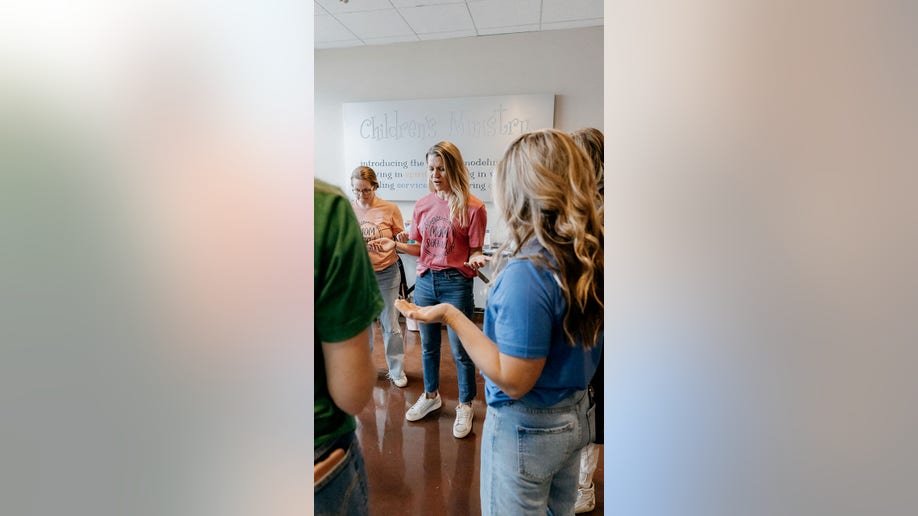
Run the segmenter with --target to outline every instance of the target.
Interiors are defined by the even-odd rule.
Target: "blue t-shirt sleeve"
[[[547,358],[552,342],[552,327],[554,316],[554,304],[546,281],[553,281],[549,272],[539,272],[529,260],[512,260],[500,274],[490,295],[489,304],[493,303],[493,325],[490,325],[494,334],[493,337],[501,353],[520,358]]]

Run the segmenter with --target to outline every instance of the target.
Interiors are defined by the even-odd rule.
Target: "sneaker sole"
[[[459,439],[467,437],[471,432],[471,428],[468,428],[470,429],[463,434],[461,434],[461,435],[454,430],[453,433],[454,437]]]
[[[411,418],[407,412],[405,417],[407,421],[412,421],[410,422],[418,421],[429,415],[431,413],[441,408],[442,406],[442,401],[436,405],[423,414],[415,418]]]

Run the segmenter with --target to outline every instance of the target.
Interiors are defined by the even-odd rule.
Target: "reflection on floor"
[[[473,403],[474,417],[472,432],[464,439],[453,438],[452,429],[458,396],[456,371],[445,332],[442,337],[440,392],[443,403],[442,408],[418,422],[405,421],[405,412],[423,391],[420,338],[417,332],[406,331],[403,322],[402,331],[405,341],[405,368],[409,383],[406,388],[398,388],[388,380],[383,343],[378,324],[374,325],[374,362],[379,372],[371,403],[358,415],[358,434],[367,467],[371,515],[480,515],[479,490],[480,440],[485,413],[483,377],[477,375],[478,393]],[[602,514],[603,454],[594,477],[597,501],[595,510],[588,514]]]

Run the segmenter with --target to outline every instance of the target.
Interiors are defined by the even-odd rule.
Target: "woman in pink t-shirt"
[[[393,305],[397,298],[401,277],[397,263],[398,257],[395,250],[383,251],[369,246],[368,252],[384,302],[384,307],[379,318],[382,329],[389,377],[396,386],[404,388],[407,384],[407,377],[404,371],[404,344],[398,320],[399,314]],[[375,193],[379,186],[375,171],[371,167],[361,166],[354,169],[351,175],[351,186],[356,199],[351,203],[361,227],[364,238],[368,243],[379,238],[391,238],[404,230],[401,212],[395,204],[381,199]],[[370,349],[373,350],[373,332],[370,331]]]
[[[482,251],[487,221],[485,206],[482,201],[470,193],[469,174],[459,149],[451,142],[438,142],[426,152],[430,193],[416,202],[409,234],[399,233],[394,240],[382,239],[372,244],[383,250],[392,249],[418,256],[414,301],[419,307],[448,302],[471,318],[474,306],[473,283],[477,269],[488,262]],[[441,339],[441,323],[419,324],[422,347],[422,357],[425,391],[406,413],[406,419],[413,422],[420,419],[442,406],[439,392],[439,374]],[[448,327],[448,335],[453,356],[456,363],[459,388],[459,399],[453,431],[454,437],[463,438],[470,432],[473,418],[472,401],[477,393],[475,366],[452,329]],[[409,238],[417,243],[408,243]]]

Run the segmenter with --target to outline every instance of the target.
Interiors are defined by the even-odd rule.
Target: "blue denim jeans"
[[[429,306],[441,303],[450,303],[471,319],[474,307],[473,294],[473,278],[467,278],[454,268],[441,271],[428,270],[416,279],[414,294],[415,303],[419,306]],[[439,379],[441,336],[441,324],[422,324],[418,325],[422,346],[422,358],[425,392],[435,392],[439,390]],[[448,328],[448,338],[456,365],[459,387],[459,401],[463,403],[471,402],[477,393],[475,366],[463,347],[454,331]]]
[[[586,391],[578,391],[557,404],[547,408],[532,407],[518,401],[497,407],[488,407],[482,435],[480,490],[482,515],[573,515],[577,494],[580,458],[580,449],[592,441],[595,425],[590,399]]]
[[[399,313],[394,304],[398,296],[401,278],[397,262],[388,267],[375,273],[377,281],[384,303],[383,309],[379,317],[384,341],[386,360],[390,375],[394,378],[399,378],[403,371],[404,357],[404,343],[400,329],[399,320]],[[372,353],[374,342],[374,332],[370,331],[370,349]]]
[[[367,479],[364,461],[362,456],[357,438],[353,437],[345,452],[345,458],[338,464],[325,476],[314,485],[314,507],[316,516],[363,516],[368,514],[368,498]]]

